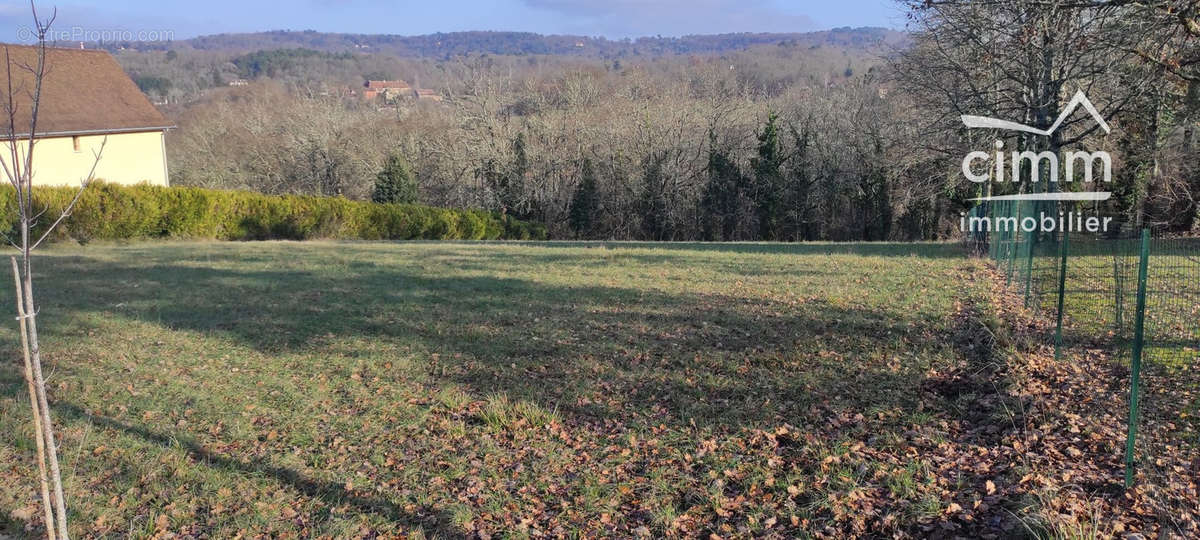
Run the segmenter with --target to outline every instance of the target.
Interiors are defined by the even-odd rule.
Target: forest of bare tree
[[[179,124],[167,140],[173,184],[371,199],[383,177],[411,184],[407,197],[436,206],[487,208],[543,223],[558,238],[690,240],[852,240],[949,238],[973,197],[1023,190],[1091,190],[1083,182],[975,184],[962,178],[962,156],[1003,140],[1008,149],[1057,152],[1084,145],[1112,152],[1114,197],[1102,209],[1123,219],[1184,231],[1195,228],[1199,190],[1193,136],[1200,96],[1197,48],[1200,18],[1196,1],[970,2],[904,2],[909,21],[904,33],[867,29],[750,39],[721,48],[694,36],[683,51],[610,42],[594,54],[572,54],[523,34],[517,42],[543,43],[528,53],[471,52],[509,49],[458,38],[452,51],[434,55],[427,40],[373,41],[376,51],[348,44],[346,35],[286,34],[212,37],[165,47],[117,51],[117,57],[148,94],[159,101]],[[969,131],[958,121],[961,114],[992,116],[1046,129],[1076,92],[1083,91],[1113,128],[1107,135],[1077,113],[1049,138]],[[442,100],[363,100],[361,83],[368,79],[401,79],[436,92]],[[286,48],[250,50],[258,42]]]

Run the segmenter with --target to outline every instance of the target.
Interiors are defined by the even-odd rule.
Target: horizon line
[[[782,36],[812,34],[842,30],[882,30],[904,34],[909,34],[905,29],[885,26],[870,25],[852,26],[821,27],[817,29],[785,32],[755,31],[736,31],[704,33],[626,35],[622,36],[599,34],[578,34],[558,32],[544,32],[528,30],[498,29],[438,30],[410,34],[398,33],[364,32],[329,30],[276,28],[253,30],[229,30],[200,33],[183,32],[180,37],[162,42],[182,42],[201,38],[280,33],[297,34],[312,33],[359,37],[384,37],[415,38],[436,36],[442,34],[486,33],[530,34],[542,37],[569,37],[574,38],[601,39],[612,42],[635,41],[642,39],[680,39],[692,37],[704,37],[742,35],[777,35]],[[4,42],[10,44],[21,45],[30,44],[20,40]],[[144,29],[131,27],[123,30],[138,31]],[[84,43],[97,43],[96,39],[89,42],[85,39]],[[70,43],[79,43],[73,39]]]

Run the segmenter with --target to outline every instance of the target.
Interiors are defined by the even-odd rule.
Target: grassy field
[[[952,426],[967,417],[959,398],[921,390],[930,373],[952,369],[964,361],[952,338],[956,309],[985,293],[969,276],[982,264],[965,258],[956,244],[800,245],[360,243],[267,243],[144,244],[51,248],[36,261],[42,340],[63,447],[64,473],[75,536],[197,536],[346,537],[393,536],[798,535],[805,531],[912,530],[933,522],[952,530],[956,511],[994,491],[990,481],[963,471],[950,485],[939,476],[936,449],[955,444]],[[19,535],[37,517],[31,432],[14,322],[0,330],[7,356],[0,378],[0,530]],[[5,287],[0,306],[14,303]]]

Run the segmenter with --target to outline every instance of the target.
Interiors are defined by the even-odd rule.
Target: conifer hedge
[[[74,211],[53,234],[51,240],[74,240],[79,241],[169,238],[180,239],[258,240],[279,239],[297,240],[320,239],[403,240],[418,239],[441,240],[546,239],[546,231],[543,225],[527,223],[489,211],[439,208],[417,205],[354,201],[342,198],[292,195],[274,196],[251,192],[215,190],[189,187],[129,186],[92,182],[85,191]],[[34,207],[43,212],[34,233],[34,240],[63,210],[78,190],[71,187],[34,187]],[[0,226],[12,236],[18,222],[14,189],[6,186],[0,189]]]

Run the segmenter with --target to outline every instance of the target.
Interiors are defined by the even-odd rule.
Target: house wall
[[[168,174],[165,160],[164,133],[160,131],[79,136],[77,151],[75,138],[70,136],[38,139],[34,152],[33,181],[35,185],[78,185],[93,166],[94,152],[99,152],[102,142],[108,137],[100,160],[96,167],[95,178],[110,183],[128,185],[142,183],[157,185],[169,185]],[[9,162],[12,143],[0,143],[0,162]],[[17,148],[23,153],[26,144],[20,141]]]

